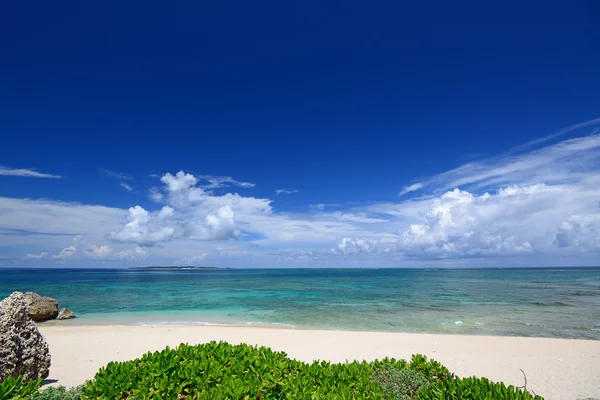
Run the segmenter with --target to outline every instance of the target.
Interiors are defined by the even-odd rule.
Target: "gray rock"
[[[76,318],[75,314],[70,310],[67,308],[62,308],[59,313],[57,319],[60,320],[64,320],[69,319]]]
[[[48,377],[51,360],[48,345],[35,324],[29,317],[27,311],[27,300],[21,292],[15,292],[0,302],[0,382],[9,375],[14,377],[22,375],[27,379],[46,378]]]
[[[57,300],[49,297],[45,297],[33,292],[28,292],[24,294],[28,304],[28,308],[27,310],[29,315],[34,321],[38,322],[56,318],[58,315],[58,304]]]

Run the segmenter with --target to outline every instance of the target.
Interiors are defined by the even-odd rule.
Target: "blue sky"
[[[4,2],[0,9],[0,266],[119,266],[161,264],[202,264],[237,267],[317,267],[597,265],[600,258],[600,101],[600,28],[596,22],[600,8],[595,1],[522,4],[516,2],[407,5],[396,2],[184,2],[63,2],[57,3]]]

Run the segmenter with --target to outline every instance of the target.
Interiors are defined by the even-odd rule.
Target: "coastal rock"
[[[58,315],[58,301],[50,297],[40,296],[39,294],[32,292],[28,292],[24,294],[28,304],[27,309],[28,314],[34,321],[38,322],[56,318]]]
[[[28,316],[28,304],[24,295],[19,292],[15,292],[0,302],[0,382],[8,376],[16,377],[22,374],[26,379],[47,378],[51,361],[48,345],[35,324]]]
[[[62,308],[59,313],[57,317],[58,320],[63,320],[76,318],[75,314],[70,310],[67,308]]]

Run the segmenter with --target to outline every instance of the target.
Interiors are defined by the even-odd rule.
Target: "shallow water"
[[[80,318],[70,323],[83,324],[164,324],[171,323],[235,325],[253,324],[327,329],[530,336],[600,339],[600,269],[481,269],[477,270],[353,269],[315,269],[168,271],[45,269],[1,269],[0,274],[0,296],[5,297],[15,290],[32,291],[58,299],[61,307],[70,307]]]

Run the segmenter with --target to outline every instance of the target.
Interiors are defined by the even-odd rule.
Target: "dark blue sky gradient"
[[[131,185],[140,188],[154,183],[148,174],[184,170],[200,174],[228,175],[258,184],[255,189],[238,189],[247,195],[272,196],[276,188],[300,189],[296,196],[278,197],[274,207],[291,210],[315,203],[395,199],[401,188],[419,178],[449,169],[471,160],[492,156],[570,125],[600,116],[600,3],[592,1],[544,2],[430,2],[408,5],[403,2],[305,1],[292,2],[160,2],[156,1],[48,2],[4,2],[0,3],[0,165],[27,168],[63,175],[63,180],[34,180],[5,177],[0,182],[0,196],[41,197],[127,207],[134,203],[150,206],[144,191],[129,193],[114,189],[115,182],[98,174],[98,167],[121,171],[137,178]]]

